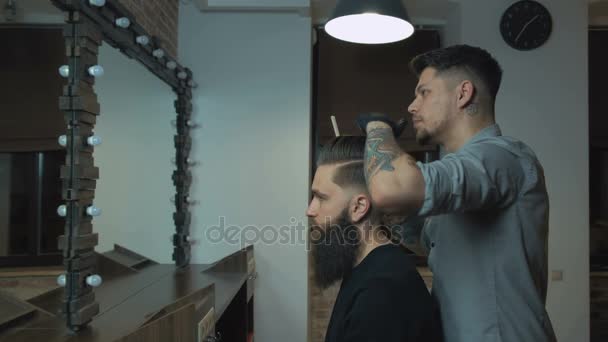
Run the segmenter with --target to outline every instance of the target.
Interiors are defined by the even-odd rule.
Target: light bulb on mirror
[[[100,275],[91,275],[86,278],[86,284],[92,287],[97,287],[101,285],[103,281]]]
[[[166,67],[171,70],[173,70],[177,67],[177,63],[174,61],[170,61],[166,63]]]
[[[65,205],[60,205],[56,210],[58,215],[62,217],[65,217],[67,214],[67,206]]]
[[[101,144],[102,142],[102,141],[101,137],[94,135],[87,138],[87,144],[90,146],[97,146]]]
[[[190,119],[186,121],[186,126],[191,128],[198,127],[198,124]],[[177,126],[177,122],[176,120],[172,120],[171,123],[172,126],[175,127]]]
[[[67,282],[66,275],[64,274],[60,274],[62,275],[59,275],[56,281],[58,286],[62,287],[65,287]]]
[[[159,59],[163,57],[164,57],[165,54],[163,50],[161,49],[155,49],[152,53],[154,57],[159,58]]]
[[[136,43],[140,44],[140,45],[144,46],[148,44],[149,44],[149,37],[145,35],[141,35],[143,36],[137,36],[136,39]]]
[[[65,78],[69,77],[70,67],[67,65],[61,65],[58,70],[60,75]]]
[[[98,65],[95,65],[88,68],[88,72],[91,76],[96,77],[98,77],[103,76],[104,72],[104,70],[102,66]]]
[[[105,0],[89,0],[89,4],[93,6],[100,7],[104,6],[106,2]]]
[[[67,145],[67,137],[66,135],[62,135],[58,137],[58,144],[63,147],[66,147]]]
[[[86,208],[86,212],[89,216],[93,216],[93,217],[101,215],[101,209],[93,205],[90,206]]]
[[[127,28],[129,27],[131,23],[129,19],[126,17],[116,18],[115,23],[116,25],[122,28]]]
[[[177,75],[178,78],[183,80],[187,78],[188,75],[187,74],[185,71],[180,71]]]

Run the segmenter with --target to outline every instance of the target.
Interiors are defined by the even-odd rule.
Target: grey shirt
[[[555,341],[555,335],[545,308],[547,285],[548,198],[542,168],[533,151],[520,141],[502,135],[496,124],[482,130],[457,151],[446,155],[440,160],[427,163],[417,163],[425,179],[425,201],[417,215],[427,217],[422,234],[423,243],[429,252],[428,262],[433,274],[432,294],[438,299],[446,342],[534,342]]]

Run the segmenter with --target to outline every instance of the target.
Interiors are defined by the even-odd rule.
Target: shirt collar
[[[472,137],[466,144],[472,143],[489,137],[495,137],[503,135],[498,124],[493,124],[491,125],[486,127],[481,130]]]

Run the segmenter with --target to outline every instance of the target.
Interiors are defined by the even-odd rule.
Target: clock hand
[[[515,39],[515,43],[516,42],[518,41],[520,37],[528,26],[540,16],[538,15],[537,15],[534,17],[525,24]]]

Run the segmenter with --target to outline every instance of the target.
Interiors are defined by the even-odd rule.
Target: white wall
[[[93,219],[94,229],[101,236],[96,250],[102,252],[113,248],[113,244],[117,243],[158,262],[171,263],[172,244],[169,239],[175,230],[172,218],[173,207],[170,199],[175,193],[171,177],[174,167],[170,162],[175,153],[173,138],[175,132],[170,123],[176,116],[173,104],[176,97],[171,88],[136,61],[128,58],[105,43],[100,48],[98,63],[104,67],[106,73],[96,80],[95,88],[101,109],[94,132],[103,139],[103,143],[94,150],[95,165],[100,168],[100,178],[97,183],[95,205],[102,209],[102,215]]]
[[[549,270],[563,270],[563,281],[550,281],[547,307],[559,341],[589,341],[589,230],[588,147],[587,2],[580,0],[561,0],[543,1],[553,16],[554,30],[547,44],[534,51],[520,52],[508,47],[500,36],[499,23],[502,13],[514,1],[508,0],[489,1],[469,0],[460,0],[460,21],[452,21],[445,30],[459,30],[458,34],[446,36],[461,37],[445,42],[477,45],[489,50],[499,61],[504,69],[503,84],[497,100],[497,119],[505,134],[517,137],[528,143],[535,151],[544,167],[550,200]]]
[[[239,249],[241,245],[224,242],[215,243],[206,235],[212,225],[218,225],[220,215],[226,218],[226,227],[234,224],[241,233],[246,226],[255,226],[258,230],[267,225],[274,227],[268,234],[283,225],[291,225],[293,221],[306,222],[304,213],[308,202],[309,168],[311,31],[310,18],[288,13],[201,13],[191,4],[182,4],[180,9],[179,46],[180,61],[191,68],[200,86],[194,93],[194,118],[204,126],[194,132],[193,158],[203,163],[195,167],[192,193],[201,203],[193,209],[192,233],[199,242],[193,250],[193,262],[202,263],[212,262]],[[304,238],[291,244],[254,242],[257,272],[255,310],[255,332],[257,341],[305,341],[307,336],[307,257]],[[304,231],[304,225],[291,228],[289,232]],[[249,237],[255,237],[254,229],[249,227]]]

